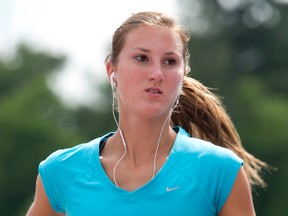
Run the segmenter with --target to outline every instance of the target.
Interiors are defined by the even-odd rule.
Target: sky
[[[54,92],[58,94],[65,103],[71,106],[82,104],[89,104],[89,101],[96,100],[99,95],[92,86],[90,82],[97,83],[107,81],[104,60],[109,50],[113,32],[121,23],[133,13],[141,11],[150,10],[164,12],[177,16],[178,14],[177,0],[107,0],[103,1],[89,0],[0,0],[0,58],[6,58],[11,56],[20,42],[24,42],[37,49],[47,51],[54,55],[62,54],[69,58],[59,76],[50,78],[49,84]]]

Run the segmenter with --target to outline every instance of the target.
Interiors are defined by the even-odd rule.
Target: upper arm
[[[42,181],[40,175],[37,176],[36,185],[35,196],[34,200],[27,213],[26,216],[40,216],[38,215],[45,216],[51,216],[64,215],[62,214],[56,213],[52,208],[50,204],[47,196],[44,189]]]
[[[240,216],[244,215],[249,216],[255,216],[255,214],[252,197],[249,183],[243,167],[241,167],[239,171],[237,176],[230,194],[219,215],[220,216]]]

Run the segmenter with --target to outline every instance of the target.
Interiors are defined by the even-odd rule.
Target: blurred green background
[[[262,173],[268,185],[267,189],[255,188],[253,194],[257,215],[266,216],[284,216],[288,214],[288,169],[285,168],[288,163],[288,5],[279,1],[257,0],[232,1],[222,0],[215,1],[205,0],[179,0],[179,6],[182,10],[179,16],[186,28],[190,30],[192,34],[190,45],[192,76],[210,87],[215,88],[215,93],[223,97],[224,103],[241,137],[244,147],[257,157],[273,166],[279,169],[275,171]],[[65,106],[47,85],[47,80],[63,67],[66,61],[66,56],[54,55],[43,50],[36,49],[26,44],[19,44],[16,54],[9,60],[0,55],[0,215],[11,216],[17,216],[24,215],[33,199],[35,180],[39,162],[57,149],[71,146],[87,141],[116,128],[111,113],[111,91],[107,81],[101,85],[95,85],[95,90],[100,91],[105,99],[94,106],[80,106],[72,108]]]

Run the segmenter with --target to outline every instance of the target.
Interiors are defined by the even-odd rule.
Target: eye
[[[164,62],[165,65],[172,65],[176,64],[176,60],[174,59],[166,59]]]
[[[135,57],[137,58],[136,59],[140,62],[148,62],[148,57],[144,55],[139,55]]]

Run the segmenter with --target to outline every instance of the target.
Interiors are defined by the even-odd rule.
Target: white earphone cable
[[[124,136],[120,127],[117,119],[115,113],[115,90],[113,86],[114,85],[111,85],[112,89],[112,112],[114,120],[119,130],[120,135],[122,140],[122,143],[124,147],[124,152],[120,159],[117,161],[113,168],[113,180],[116,186],[116,187],[120,188],[119,187],[116,177],[116,171],[117,167],[122,160],[125,156],[127,152],[127,145]],[[156,173],[157,165],[157,156],[161,140],[162,136],[163,130],[166,124],[174,109],[177,107],[180,95],[178,95],[177,98],[175,105],[174,105],[169,114],[166,118],[162,126],[158,139],[154,156],[153,163],[153,171],[151,180],[155,177]]]
[[[127,147],[126,142],[124,138],[123,134],[116,117],[115,112],[115,91],[113,86],[111,84],[112,90],[112,112],[114,120],[119,130],[120,135],[122,140],[122,143],[124,147],[124,152],[120,159],[118,160],[114,166],[113,171],[113,180],[116,186],[119,188],[119,186],[116,179],[116,169],[118,165],[122,160],[125,156],[127,152]]]
[[[158,150],[160,145],[161,137],[162,139],[162,134],[165,124],[166,126],[167,121],[172,114],[173,111],[177,106],[179,102],[179,100],[180,94],[178,94],[176,101],[169,114],[166,118],[160,132],[156,148],[154,156],[153,167],[153,174],[151,179],[153,179],[154,178],[156,174],[157,164],[157,158]]]

